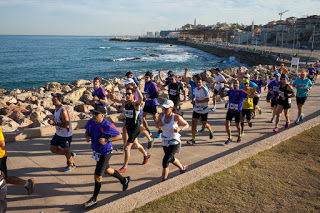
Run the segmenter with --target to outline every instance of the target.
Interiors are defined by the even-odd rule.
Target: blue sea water
[[[174,70],[177,74],[182,74],[185,67],[190,67],[190,73],[199,73],[206,69],[214,67],[218,67],[222,68],[239,66],[239,63],[232,57],[226,59],[220,58],[193,48],[175,45],[135,42],[116,42],[108,41],[109,37],[85,36],[26,36],[0,35],[0,88],[11,90],[16,88],[23,89],[43,86],[48,82],[65,82],[70,83],[77,79],[92,79],[97,76],[104,78],[124,77],[126,71],[131,71],[137,75],[142,74],[149,70],[153,70],[156,75],[158,68]]]

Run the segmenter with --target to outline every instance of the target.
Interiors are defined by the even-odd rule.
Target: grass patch
[[[200,181],[135,210],[133,212],[195,212],[320,212],[320,125],[317,126],[294,137],[272,148],[241,162],[236,165],[216,174],[208,177]]]

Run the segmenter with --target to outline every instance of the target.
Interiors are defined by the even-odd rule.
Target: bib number
[[[279,91],[279,87],[273,86],[273,91],[278,92]]]
[[[200,105],[196,105],[195,108],[196,111],[202,111],[203,109],[204,108]]]
[[[291,104],[291,98],[288,98],[288,103]]]
[[[101,153],[100,153],[93,151],[93,153],[91,157],[93,159],[97,161],[101,160],[100,159]]]
[[[125,110],[125,117],[129,118],[133,118],[133,110]]]
[[[172,89],[170,89],[169,94],[172,95],[176,95],[177,93],[177,91]]]
[[[238,104],[230,103],[230,109],[233,110],[238,110]]]
[[[279,90],[279,95],[280,97],[284,97],[284,92],[280,91]]]

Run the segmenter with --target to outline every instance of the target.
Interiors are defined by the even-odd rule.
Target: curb
[[[304,122],[289,129],[280,132],[263,140],[251,144],[245,147],[217,159],[211,162],[190,171],[184,174],[175,177],[138,192],[128,195],[113,202],[104,205],[90,211],[91,212],[128,212],[140,207],[148,203],[158,199],[164,196],[179,190],[204,178],[208,176],[216,173],[235,165],[241,161],[257,154],[262,151],[269,149],[276,145],[313,127],[320,123],[320,115],[314,118]]]

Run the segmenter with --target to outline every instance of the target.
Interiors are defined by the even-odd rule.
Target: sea
[[[198,73],[213,67],[218,67],[222,69],[242,65],[234,57],[222,58],[216,56],[190,47],[166,44],[135,42],[120,42],[108,41],[113,37],[103,36],[42,36],[32,35],[28,36],[20,35],[0,35],[0,87],[7,90],[37,88],[43,86],[48,82],[70,83],[77,79],[83,79],[90,80],[97,76],[106,79],[118,77],[122,79],[127,71],[131,71],[136,75],[141,75],[150,70],[157,74],[158,69],[162,68],[166,74],[167,70],[172,70],[177,74],[184,74],[184,68],[188,67],[191,74]]]

